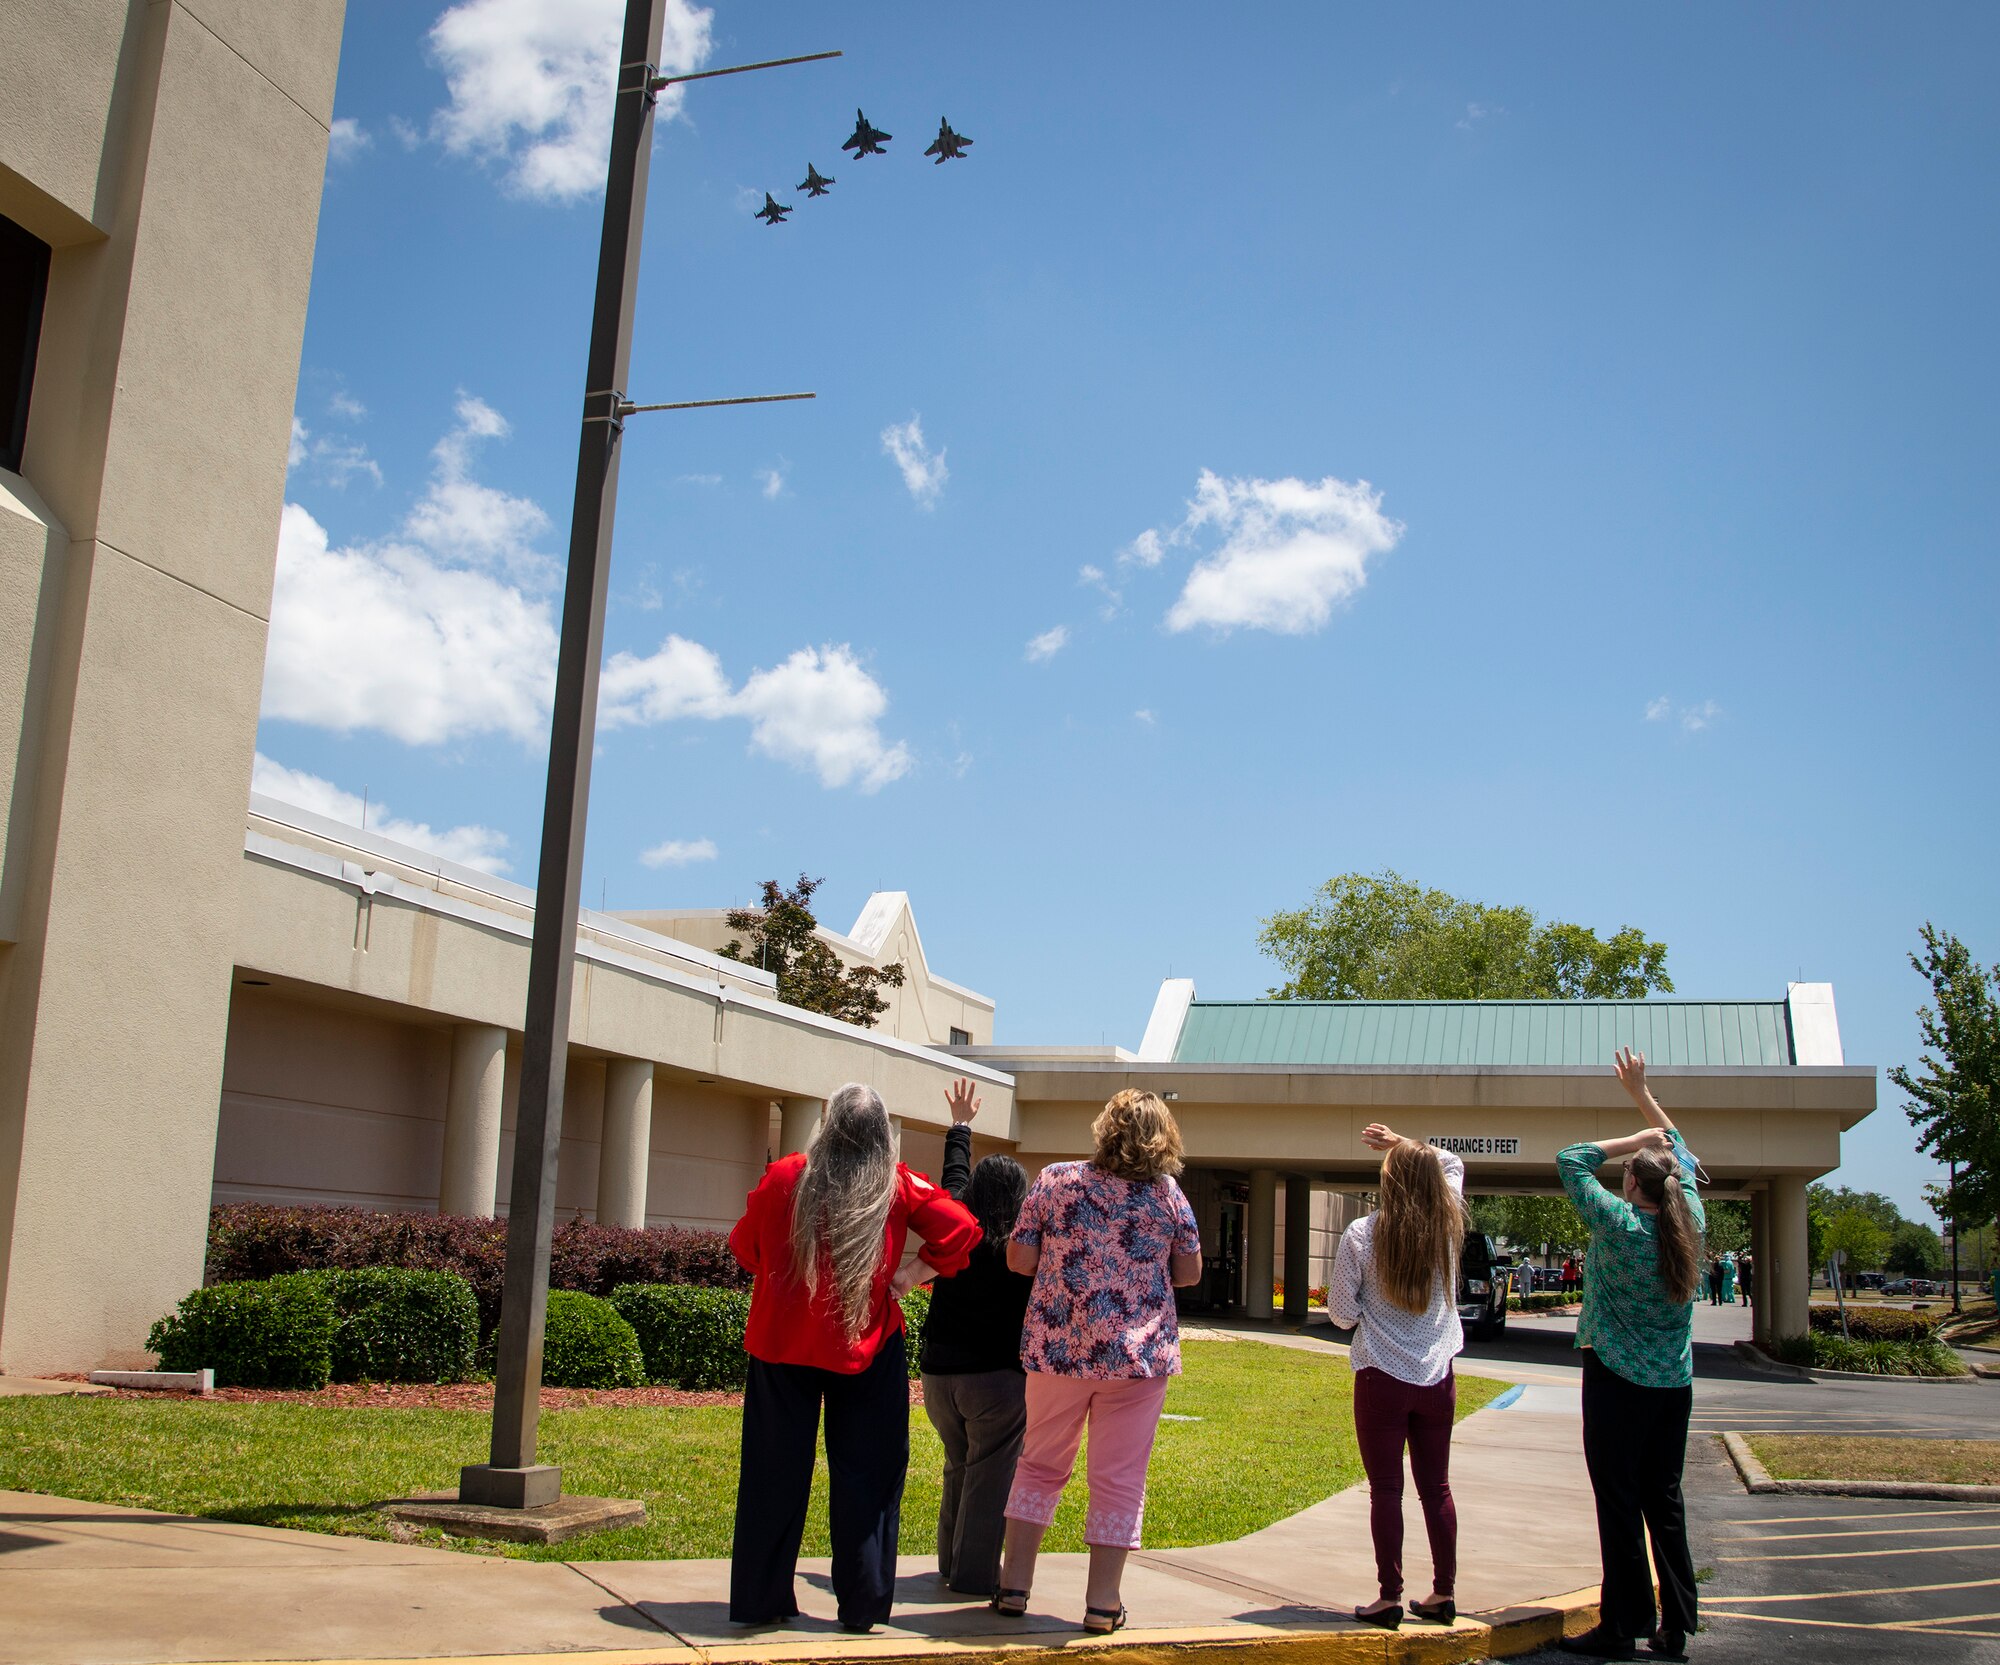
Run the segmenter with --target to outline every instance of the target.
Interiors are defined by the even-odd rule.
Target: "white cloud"
[[[496,732],[533,746],[546,738],[557,643],[550,601],[530,584],[554,569],[526,540],[547,521],[538,504],[479,485],[468,474],[476,442],[505,435],[506,421],[482,401],[463,394],[455,427],[436,445],[433,481],[394,536],[378,542],[334,549],[325,528],[302,506],[288,502],[282,516],[263,698],[264,715],[344,732],[370,728],[418,746]],[[746,720],[753,750],[815,773],[829,788],[854,783],[871,792],[908,772],[914,762],[905,742],[885,740],[880,726],[889,698],[847,645],[805,648],[735,688],[712,649],[671,634],[653,654],[615,653],[601,670],[599,723],[605,730],[693,718]],[[683,591],[699,585],[699,574],[682,571],[672,575]]]
[[[799,649],[778,667],[754,672],[739,689],[733,689],[717,655],[702,645],[671,634],[652,655],[617,654],[605,665],[600,682],[600,727],[607,729],[686,719],[748,718],[753,750],[813,772],[829,788],[855,783],[869,793],[908,772],[914,760],[904,742],[887,743],[879,728],[888,697],[846,645]]]
[[[1381,512],[1381,496],[1364,481],[1349,483],[1329,476],[1314,484],[1292,476],[1275,480],[1224,478],[1204,469],[1184,521],[1168,535],[1174,545],[1201,543],[1205,536],[1219,535],[1221,542],[1195,564],[1165,621],[1170,630],[1256,628],[1287,634],[1305,634],[1324,628],[1334,608],[1364,586],[1368,560],[1393,548],[1405,528]]]
[[[1147,529],[1139,534],[1126,548],[1119,553],[1118,559],[1120,566],[1136,566],[1148,569],[1158,566],[1164,557],[1164,546],[1158,531]]]
[[[775,500],[782,494],[785,484],[784,472],[777,468],[766,468],[757,471],[761,494],[768,500]]]
[[[325,484],[337,488],[344,487],[355,474],[365,474],[379,487],[383,482],[383,472],[362,443],[323,436],[313,442],[310,453],[314,475]]]
[[[671,867],[716,860],[718,851],[712,839],[702,838],[695,840],[668,840],[644,850],[639,857],[641,863],[651,868]]]
[[[355,118],[343,117],[332,120],[329,130],[329,162],[335,165],[346,162],[372,146],[373,138]]]
[[[655,653],[642,657],[626,652],[617,653],[605,664],[600,676],[598,724],[603,729],[663,723],[686,717],[718,718],[728,714],[732,691],[719,659],[710,649],[676,635],[669,635]]]
[[[484,572],[446,564],[402,539],[338,549],[331,547],[327,532],[302,506],[288,502],[282,516],[263,694],[263,714],[343,732],[371,728],[412,744],[433,744],[476,734],[501,733],[531,745],[544,739],[556,652],[556,633],[547,605]]]
[[[291,420],[291,428],[288,446],[287,470],[294,468],[307,458],[308,452],[309,431],[295,414]]]
[[[423,133],[416,125],[399,115],[391,115],[386,122],[392,135],[405,151],[414,151],[423,143]]]
[[[1456,123],[1456,127],[1461,130],[1470,131],[1480,122],[1507,113],[1504,107],[1476,102],[1471,102],[1465,106],[1464,113]]]
[[[1649,722],[1663,722],[1670,718],[1675,719],[1683,732],[1691,735],[1705,731],[1724,715],[1723,708],[1714,699],[1706,699],[1698,703],[1676,707],[1670,696],[1664,694],[1646,703],[1645,720]]]
[[[436,465],[428,491],[406,518],[405,533],[420,544],[470,563],[497,568],[521,582],[551,584],[558,569],[549,556],[534,547],[535,539],[549,528],[549,517],[535,501],[486,486],[469,477],[473,454],[478,441],[505,437],[512,431],[503,417],[482,400],[461,391],[456,404],[457,425],[441,438],[432,452]]]
[[[624,7],[619,0],[464,0],[441,14],[429,33],[429,45],[446,78],[451,103],[434,114],[433,130],[448,150],[502,167],[509,191],[533,199],[563,203],[597,195],[603,188]],[[700,67],[710,52],[712,12],[682,0],[667,0],[661,69],[676,74]],[[656,121],[680,109],[681,87],[662,91]]]
[[[813,769],[825,787],[838,787],[853,782],[870,794],[907,773],[914,762],[905,742],[885,743],[878,723],[888,707],[887,695],[845,644],[796,650],[782,665],[753,673],[731,704],[735,712],[750,718],[752,747],[778,760]]]
[[[1025,648],[1025,656],[1030,663],[1040,663],[1052,658],[1068,644],[1069,633],[1067,625],[1057,625],[1031,638]]]
[[[890,425],[883,430],[881,437],[884,452],[894,460],[913,499],[923,508],[934,507],[948,479],[944,448],[940,447],[933,453],[926,446],[919,416],[913,416],[907,423]]]
[[[337,390],[329,397],[328,408],[331,413],[349,421],[362,421],[367,415],[367,409],[359,400],[344,390]]]
[[[318,776],[286,767],[259,752],[254,757],[252,791],[343,823],[365,826],[392,841],[424,850],[461,865],[494,874],[505,874],[510,867],[503,854],[510,842],[506,835],[494,829],[470,823],[436,832],[429,824],[397,819],[383,800],[368,801]]]
[[[1150,708],[1139,708],[1133,712],[1134,719],[1144,725],[1150,727],[1155,726],[1157,721],[1155,713]]]

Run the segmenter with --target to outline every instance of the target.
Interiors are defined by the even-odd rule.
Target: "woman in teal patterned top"
[[[1599,1658],[1633,1659],[1641,1636],[1655,1657],[1682,1661],[1696,1624],[1695,1586],[1681,1487],[1692,1395],[1691,1317],[1700,1277],[1704,1212],[1695,1186],[1696,1159],[1646,1086],[1644,1055],[1624,1048],[1614,1059],[1619,1080],[1650,1123],[1643,1131],[1618,1139],[1568,1147],[1556,1159],[1561,1182],[1592,1234],[1576,1345],[1583,1350],[1583,1442],[1596,1503],[1602,1570],[1600,1624],[1561,1644],[1565,1651]],[[1621,1194],[1614,1197],[1595,1177],[1605,1162],[1623,1159]],[[1649,1533],[1661,1593],[1657,1620],[1646,1546]]]

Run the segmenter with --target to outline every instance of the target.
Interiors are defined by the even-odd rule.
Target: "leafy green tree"
[[[1956,937],[1926,922],[1921,931],[1923,952],[1909,956],[1911,965],[1930,985],[1934,1002],[1917,1013],[1923,1048],[1920,1072],[1899,1065],[1889,1071],[1890,1080],[1909,1097],[1904,1110],[1918,1133],[1918,1148],[1939,1160],[1959,1163],[1955,1206],[1961,1218],[1990,1219],[2000,1212],[2000,965],[1989,969],[1975,960]]]
[[[1387,869],[1378,875],[1343,874],[1324,883],[1304,908],[1277,912],[1260,922],[1259,945],[1286,973],[1286,982],[1269,992],[1278,999],[1379,999],[1640,998],[1652,990],[1673,991],[1665,969],[1666,948],[1631,925],[1604,939],[1583,925],[1541,921],[1527,908],[1483,904],[1422,887]]]
[[[1873,1220],[1888,1235],[1905,1221],[1897,1205],[1884,1194],[1870,1191],[1856,1191],[1845,1186],[1830,1188],[1821,1186],[1823,1204],[1829,1214],[1837,1214],[1852,1210],[1859,1210]]]
[[[823,881],[802,874],[789,892],[772,879],[762,882],[762,908],[730,910],[725,918],[729,929],[739,934],[721,949],[721,956],[768,970],[776,976],[779,1000],[866,1028],[873,1026],[889,1004],[879,989],[903,986],[906,971],[900,962],[879,968],[847,965],[817,934],[818,923],[809,903]]]
[[[1589,1233],[1573,1204],[1565,1197],[1541,1196],[1496,1196],[1469,1198],[1468,1209],[1473,1228],[1535,1253],[1580,1249],[1588,1244]]]
[[[1850,1207],[1831,1214],[1827,1220],[1823,1253],[1829,1258],[1835,1252],[1844,1251],[1846,1256],[1844,1274],[1881,1268],[1891,1240],[1890,1233],[1869,1213],[1858,1207]]]
[[[1885,1269],[1906,1277],[1934,1277],[1946,1270],[1946,1259],[1942,1239],[1936,1231],[1920,1222],[1900,1221],[1891,1233],[1885,1257]]]
[[[1751,1248],[1751,1238],[1748,1201],[1724,1199],[1705,1202],[1706,1227],[1704,1237],[1707,1254],[1711,1257],[1727,1252],[1740,1255]]]

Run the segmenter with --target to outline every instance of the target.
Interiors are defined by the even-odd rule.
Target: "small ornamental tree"
[[[730,910],[725,917],[729,929],[738,934],[721,949],[721,956],[766,970],[777,976],[777,995],[784,1002],[869,1029],[889,1007],[879,989],[903,986],[906,971],[900,962],[879,968],[847,965],[817,934],[819,924],[810,906],[812,896],[824,881],[801,874],[789,892],[773,879],[762,882],[762,907]]]
[[[1904,1109],[1918,1136],[1918,1148],[1937,1159],[1959,1164],[1953,1206],[1961,1218],[1977,1221],[2000,1214],[2000,966],[1989,968],[1974,959],[1958,938],[1927,923],[1921,928],[1923,954],[1910,956],[1911,966],[1929,983],[1934,1002],[1917,1013],[1923,1049],[1920,1072],[1899,1065],[1889,1071],[1890,1080],[1909,1097]]]

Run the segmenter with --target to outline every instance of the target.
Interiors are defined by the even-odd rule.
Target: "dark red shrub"
[[[506,1222],[478,1217],[373,1212],[362,1208],[241,1203],[216,1206],[211,1212],[205,1281],[209,1284],[262,1279],[284,1272],[383,1266],[457,1272],[470,1283],[479,1306],[483,1335],[497,1326],[504,1273]],[[680,1227],[618,1228],[573,1219],[556,1227],[551,1245],[551,1286],[603,1296],[625,1283],[674,1283],[740,1289],[750,1283],[719,1233]]]

